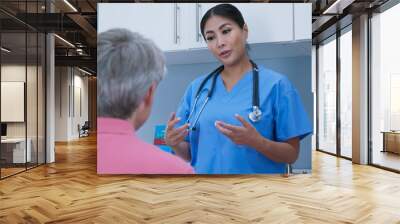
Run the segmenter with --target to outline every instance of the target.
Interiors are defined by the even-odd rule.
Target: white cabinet
[[[200,30],[201,8],[200,4],[188,3],[179,3],[178,6],[181,10],[181,17],[178,19],[182,20],[178,23],[181,34],[181,49],[187,49],[202,48],[207,47],[202,39]]]
[[[204,15],[208,10],[216,5],[221,4],[219,3],[197,3],[195,4],[189,3],[190,7],[188,9],[190,15],[193,15],[185,18],[186,23],[185,32],[187,39],[188,45],[187,43],[188,49],[206,48],[208,46],[207,45],[201,33],[200,23],[202,18]]]
[[[207,47],[200,30],[200,23],[201,19],[207,10],[220,3],[167,3],[163,4],[147,3],[124,4],[118,3],[100,3],[98,6],[98,33],[111,28],[120,27],[129,29],[138,32],[151,39],[164,51],[174,51],[187,50]],[[249,29],[248,44],[259,43],[284,42],[311,38],[311,4],[304,4],[282,3],[276,4],[254,3],[233,3],[241,11]]]
[[[295,40],[309,40],[313,37],[311,37],[312,21],[312,13],[311,8],[312,4],[310,3],[304,3],[300,4],[294,4],[294,22]]]
[[[248,43],[261,43],[280,42],[293,41],[293,32],[292,3],[268,4],[262,3],[246,4],[240,3],[236,3],[235,6],[241,11],[243,16],[245,20],[248,25],[249,32],[248,39]]]
[[[247,23],[249,29],[248,44],[259,43],[284,42],[293,40],[293,4],[291,3],[270,4],[260,3],[234,3],[233,5],[237,7],[242,14],[246,23]],[[184,38],[189,38],[187,46],[190,48],[203,48],[207,46],[201,34],[200,27],[200,23],[201,19],[208,10],[220,3],[199,3],[197,4],[188,4],[193,6],[189,9],[194,17],[184,17],[186,24],[191,27],[185,27]]]
[[[112,28],[125,28],[142,34],[146,37],[153,40],[162,50],[167,51],[180,49],[181,36],[180,23],[182,23],[181,17],[182,13],[177,4],[170,3],[166,4],[144,3],[137,3],[133,4],[125,3],[100,3],[98,6],[98,33],[102,32]]]

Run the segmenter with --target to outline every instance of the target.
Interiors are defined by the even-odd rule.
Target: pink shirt
[[[178,157],[163,151],[155,146],[142,141],[136,136],[135,131],[131,124],[127,121],[119,119],[100,117],[97,120],[98,133],[97,131],[97,173],[100,174],[193,174],[194,172],[192,167],[187,163]]]

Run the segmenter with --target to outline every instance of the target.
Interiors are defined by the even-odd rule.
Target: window
[[[0,63],[1,99],[9,99],[14,96],[15,101],[9,100],[6,102],[3,100],[0,106],[1,114],[6,114],[1,118],[2,128],[5,124],[7,130],[2,139],[0,146],[0,178],[4,178],[11,175],[18,173],[45,163],[45,60],[46,56],[45,47],[46,42],[44,34],[34,28],[28,26],[8,15],[0,11],[0,40],[1,52]],[[27,1],[14,2],[10,1],[6,2],[1,1],[0,6],[17,6],[12,8],[22,15],[25,13],[41,13],[43,9],[39,6],[44,5],[45,1],[37,1],[25,2]],[[12,110],[11,106],[18,109]]]
[[[336,154],[336,92],[336,36],[333,36],[320,45],[317,51],[318,57],[318,109],[318,144],[317,146],[320,150]]]
[[[349,26],[341,32],[340,41],[340,155],[348,158],[352,158],[352,37],[351,26]]]
[[[370,103],[371,131],[372,145],[371,159],[372,164],[381,166],[400,171],[400,102],[399,98],[400,94],[400,65],[399,61],[400,43],[400,34],[398,31],[398,23],[400,20],[400,6],[399,4],[379,14],[374,14],[371,20],[371,61],[371,96]]]

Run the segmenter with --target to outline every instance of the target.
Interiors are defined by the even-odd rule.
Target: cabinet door
[[[185,46],[189,49],[207,48],[207,45],[201,33],[200,24],[201,20],[208,9],[209,9],[216,5],[221,3],[188,3],[185,7],[185,12],[183,16],[184,20],[183,35]]]
[[[98,32],[102,32],[112,28],[125,28],[140,33],[146,37],[153,40],[161,49],[165,51],[178,50],[182,48],[180,44],[180,22],[183,22],[179,19],[181,12],[177,4],[170,3],[166,4],[142,3],[128,4],[130,3],[107,3],[101,4],[98,4]]]
[[[248,39],[248,43],[259,43],[280,42],[293,41],[293,3],[279,3],[274,4],[266,3],[253,3],[251,4],[239,3],[234,4],[241,12],[248,26],[249,32]]]
[[[311,3],[298,3],[300,4],[295,3],[294,6],[294,14],[295,20],[294,18],[295,36],[295,40],[311,40],[312,18]]]
[[[177,4],[180,9],[180,13],[178,13],[178,22],[179,32],[181,39],[180,38],[181,42],[180,42],[182,50],[183,49],[190,49],[197,48],[201,47],[200,43],[198,40],[199,37],[197,35],[200,29],[199,27],[198,12],[197,3],[181,3]]]
[[[245,21],[248,25],[249,29],[248,43],[258,43],[281,42],[291,41],[294,39],[293,22],[294,19],[293,14],[294,7],[292,3],[267,4],[263,3],[234,3],[233,5],[237,7],[241,12]],[[200,22],[205,13],[211,8],[220,3],[199,3],[197,4],[190,4],[193,6],[187,10],[191,11],[185,15],[185,27],[183,36],[186,42],[188,37],[190,39],[186,45],[188,49],[199,48],[206,48],[207,46],[201,34],[200,27]]]

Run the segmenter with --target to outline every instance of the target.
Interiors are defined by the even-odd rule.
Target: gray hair
[[[98,85],[98,92],[97,96],[98,108],[98,115],[101,116],[125,119],[129,118],[141,103],[147,91],[154,82],[158,84],[164,77],[166,72],[165,63],[165,59],[162,51],[150,40],[137,33],[132,32],[126,29],[111,29],[98,35],[97,51]]]

